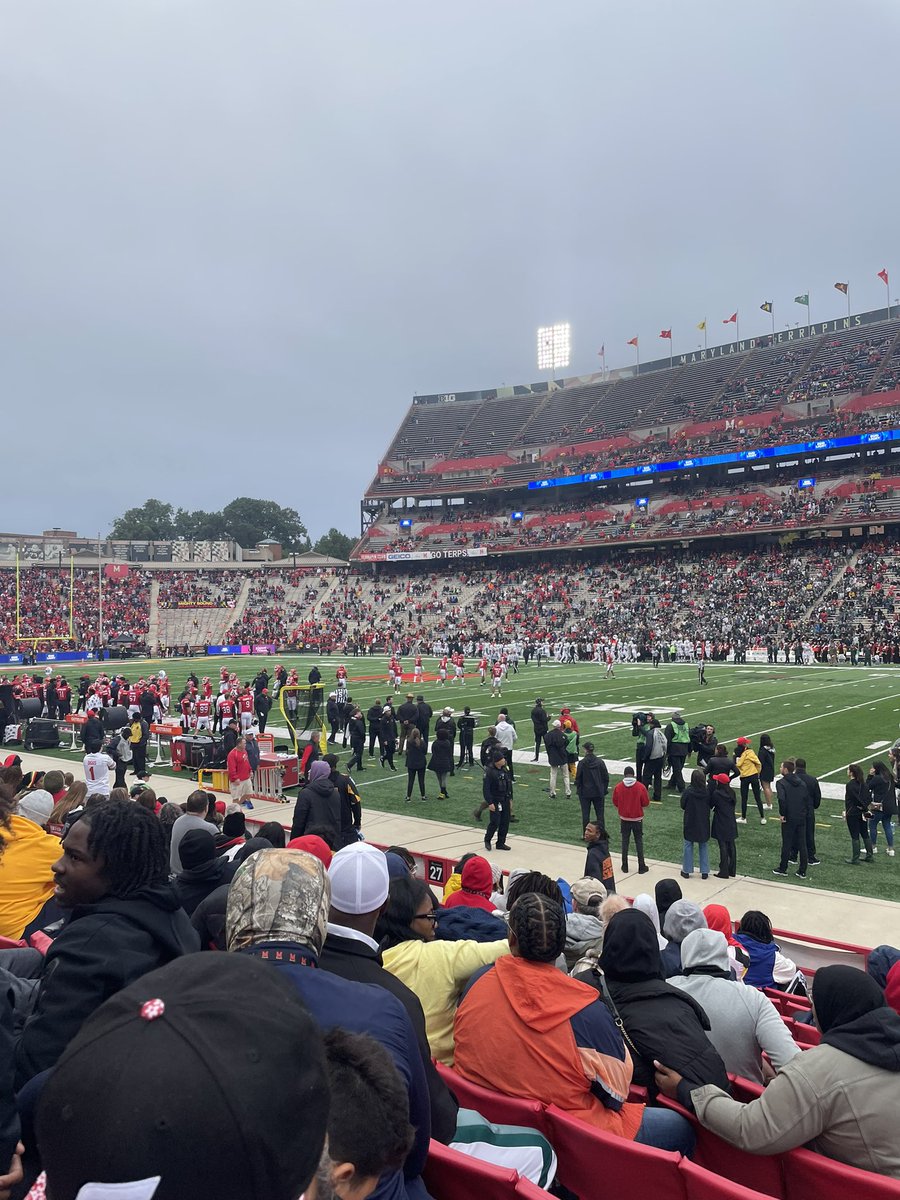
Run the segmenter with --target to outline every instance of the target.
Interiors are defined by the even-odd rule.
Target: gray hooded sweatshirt
[[[668,978],[670,984],[686,992],[702,1006],[712,1026],[707,1035],[722,1059],[728,1072],[762,1083],[761,1052],[766,1052],[777,1071],[800,1051],[771,1001],[762,992],[732,979],[726,938],[720,931],[697,929],[687,935],[681,945],[682,973]]]

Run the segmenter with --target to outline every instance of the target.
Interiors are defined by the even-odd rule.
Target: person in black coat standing
[[[424,742],[427,746],[430,736],[430,725],[433,715],[433,707],[426,701],[422,695],[418,695],[416,699],[418,714],[416,723]]]
[[[403,754],[406,740],[411,730],[417,727],[418,717],[418,706],[415,701],[413,694],[408,693],[404,702],[397,710],[397,717],[399,728],[398,754]]]
[[[375,699],[367,711],[366,716],[369,737],[368,744],[368,756],[373,758],[376,740],[379,744],[379,752],[383,757],[383,751],[380,740],[381,719],[383,708],[380,699]]]
[[[103,737],[102,725],[95,713],[91,711],[81,729],[81,740],[86,753],[98,753],[101,748]]]
[[[509,827],[513,785],[506,764],[505,750],[499,746],[493,753],[492,763],[486,769],[483,782],[483,798],[490,812],[489,823],[485,834],[484,845],[487,850],[491,850],[491,843],[495,835],[497,839],[496,849],[502,851],[510,849],[506,841]]]
[[[445,799],[449,798],[447,790],[447,778],[452,772],[454,758],[453,744],[446,726],[439,726],[435,732],[435,737],[431,749],[431,758],[428,764],[428,770],[434,772],[437,777],[439,786],[439,799]]]
[[[271,700],[268,694],[268,690],[265,687],[255,695],[254,703],[258,724],[259,732],[264,733],[268,717],[271,707]]]
[[[858,865],[860,861],[860,839],[862,839],[866,854],[864,861],[868,863],[874,862],[873,848],[868,829],[867,810],[871,798],[866,783],[861,766],[855,763],[848,766],[848,781],[845,788],[844,815],[851,838],[852,850],[852,858],[844,861],[849,865]]]
[[[605,829],[604,801],[609,788],[609,774],[605,762],[595,754],[595,745],[591,742],[585,742],[583,746],[586,755],[578,762],[575,778],[575,787],[580,801],[583,831],[591,821],[591,810],[593,806],[598,828]]]
[[[365,746],[366,726],[361,710],[357,707],[348,723],[348,730],[350,745],[352,752],[351,757],[347,765],[348,772],[356,765],[361,773],[365,769],[363,765],[363,754]]]
[[[682,878],[689,878],[694,870],[694,845],[698,845],[699,863],[702,879],[707,879],[709,872],[708,844],[710,835],[710,817],[711,801],[706,779],[702,770],[696,769],[692,772],[690,783],[681,794],[680,802],[683,813],[683,862],[681,874]]]
[[[786,877],[789,859],[796,849],[799,859],[798,878],[806,879],[808,862],[806,834],[809,811],[812,807],[812,801],[805,784],[796,774],[795,760],[787,759],[781,763],[781,776],[775,784],[782,830],[782,847],[780,864],[772,873]]]
[[[807,815],[806,836],[808,865],[819,865],[820,861],[817,856],[816,849],[815,834],[816,812],[820,806],[822,798],[821,788],[818,779],[807,772],[807,764],[805,758],[797,757],[796,761],[796,774],[806,787],[810,797],[811,803],[810,809]]]
[[[457,766],[461,768],[466,765],[474,766],[474,732],[478,721],[471,714],[470,706],[466,705],[457,725],[459,737],[459,761]]]
[[[418,729],[414,727],[410,730],[406,744],[406,763],[408,780],[406,802],[411,803],[414,782],[418,780],[420,798],[423,802],[426,798],[425,789],[425,774],[427,758],[427,748]]]
[[[381,745],[381,764],[383,769],[386,760],[392,771],[397,771],[394,762],[394,753],[396,748],[398,732],[397,722],[391,705],[385,705],[381,712],[379,734]]]
[[[537,698],[530,715],[533,727],[535,742],[535,749],[533,761],[538,762],[540,751],[549,728],[549,717],[543,706],[542,698]]]
[[[713,811],[712,828],[712,837],[716,839],[719,849],[719,870],[716,874],[716,878],[728,878],[736,876],[736,842],[738,835],[736,816],[736,797],[730,785],[729,777],[725,773],[711,777],[709,781],[709,802]]]

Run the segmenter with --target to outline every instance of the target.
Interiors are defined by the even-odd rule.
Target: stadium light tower
[[[537,332],[537,363],[539,371],[549,371],[551,391],[555,372],[568,367],[570,362],[571,340],[571,329],[569,323],[561,323],[550,326],[540,327]]]

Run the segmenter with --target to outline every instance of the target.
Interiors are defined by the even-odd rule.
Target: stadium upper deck
[[[792,439],[791,425],[840,411],[848,415],[900,403],[900,394],[892,395],[900,383],[900,321],[879,310],[835,321],[714,347],[679,357],[670,369],[668,359],[600,376],[563,380],[551,390],[548,383],[490,391],[417,397],[392,441],[365,496],[367,502],[518,486],[557,474],[670,459],[674,450],[701,454],[704,447],[772,445]]]

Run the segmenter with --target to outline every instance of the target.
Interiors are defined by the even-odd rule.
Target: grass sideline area
[[[447,703],[458,713],[468,703],[479,721],[475,749],[502,705],[507,706],[520,736],[515,748],[532,756],[534,743],[529,713],[539,695],[552,719],[567,704],[580,725],[582,741],[591,739],[610,766],[611,786],[621,777],[613,766],[633,759],[632,712],[652,710],[665,722],[675,707],[681,709],[689,725],[709,720],[732,750],[737,736],[748,736],[755,747],[762,732],[772,735],[778,759],[801,754],[810,771],[842,794],[847,764],[884,758],[897,735],[900,718],[900,674],[892,668],[711,664],[707,669],[708,687],[698,687],[696,669],[689,665],[617,665],[615,679],[603,680],[603,666],[588,664],[525,666],[508,679],[499,702],[471,671],[463,685],[449,683],[442,689],[431,672],[419,688],[405,675],[398,703],[408,691],[422,691],[437,713]],[[261,666],[296,665],[302,682],[314,661],[319,663],[327,696],[340,662],[348,668],[351,695],[365,711],[375,698],[383,700],[387,692],[387,659],[287,656],[138,660],[109,664],[130,678],[165,667],[176,697],[191,670],[216,680],[221,664],[235,670],[242,681],[252,679]],[[403,759],[397,756],[397,774],[381,769],[377,754],[356,777],[365,806],[388,812],[436,818],[472,828],[472,849],[480,847],[483,837],[471,814],[481,796],[481,768],[459,770],[450,782],[448,800],[438,802],[435,776],[426,774],[427,802],[405,803],[406,777]],[[900,900],[900,858],[887,857],[882,832],[875,864],[847,867],[850,846],[840,799],[824,798],[817,816],[817,851],[823,865],[809,869],[810,882],[816,887],[893,900]],[[580,842],[580,810],[576,799],[548,798],[545,751],[539,765],[516,762],[515,811],[519,819],[509,832],[574,844]],[[776,813],[761,827],[751,796],[747,825],[739,826],[738,873],[770,881],[780,853],[780,828]],[[679,864],[682,848],[681,812],[676,793],[664,791],[662,804],[651,804],[644,824],[647,856]],[[617,866],[620,841],[617,816],[608,798],[606,816]],[[95,664],[65,664],[70,682],[82,673],[96,673]],[[159,792],[164,792],[165,770],[153,776]],[[711,844],[711,871],[717,870],[717,846]],[[281,727],[281,714],[273,709],[269,725]],[[791,874],[788,880],[800,890],[806,885]],[[437,662],[425,658],[426,671],[433,672]],[[337,745],[342,765],[350,754]]]

